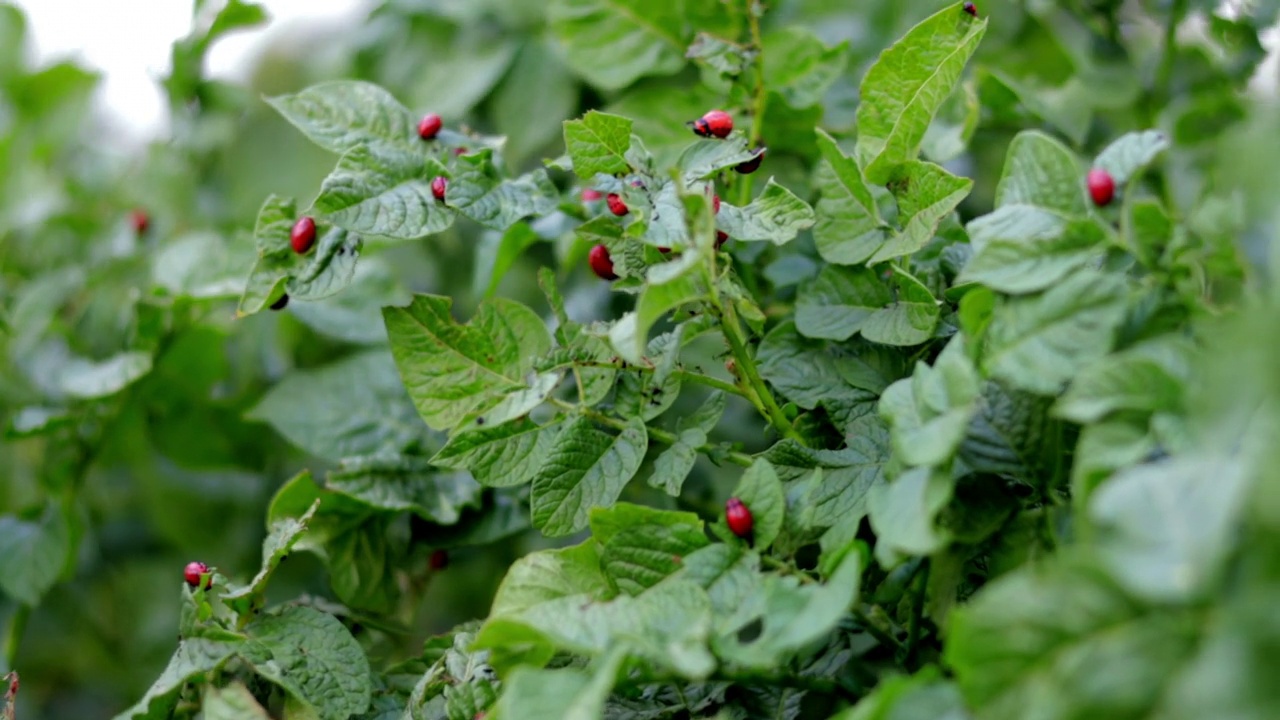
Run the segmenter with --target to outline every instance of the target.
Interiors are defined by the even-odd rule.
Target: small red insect
[[[296,253],[301,254],[307,253],[313,245],[316,237],[316,224],[313,218],[304,215],[296,221],[291,230],[290,237],[291,246]]]
[[[749,160],[743,162],[734,167],[735,171],[741,174],[749,174],[754,172],[759,168],[768,149],[762,146],[755,157]]]
[[[627,215],[629,211],[628,207],[618,194],[614,193],[609,193],[606,197],[606,202],[609,209],[614,215],[619,217]]]
[[[289,303],[289,297],[287,294],[283,294],[280,298],[270,305],[270,310],[277,311],[284,309]]]
[[[590,188],[582,189],[581,197],[584,202],[592,202],[600,200],[605,194]]]
[[[1115,182],[1112,176],[1106,170],[1099,168],[1092,168],[1088,174],[1086,180],[1089,193],[1094,203],[1099,206],[1105,206],[1111,203],[1114,198],[1115,190]]]
[[[444,201],[447,187],[447,179],[442,176],[436,176],[431,183],[431,190],[434,198],[442,202]]]
[[[730,238],[726,232],[717,230],[715,246],[717,250],[721,248]]]
[[[447,551],[443,549],[435,549],[432,553],[429,559],[429,565],[432,570],[443,570],[449,565],[449,556]]]
[[[718,195],[713,195],[713,210],[714,214],[718,214],[720,212],[721,204],[721,200]]]
[[[978,11],[976,5],[972,2],[965,2],[962,7],[963,11],[968,14],[974,17],[978,17]]]
[[[733,128],[733,120],[730,114],[722,110],[711,110],[698,119],[690,123],[695,134],[704,137],[714,137],[723,139],[729,135]]]
[[[150,220],[148,213],[144,210],[140,209],[134,209],[130,215],[130,219],[132,227],[136,235],[142,235],[146,233],[149,228]]]
[[[187,584],[194,588],[200,585],[202,576],[209,574],[209,568],[204,562],[194,561],[187,564],[184,569],[184,578]],[[205,588],[211,587],[212,582],[211,578],[206,581]]]
[[[612,261],[608,250],[602,243],[593,247],[589,253],[589,264],[594,273],[602,279],[609,281],[617,280],[618,276],[614,273]]]
[[[432,140],[437,136],[443,125],[441,117],[436,114],[432,113],[424,116],[420,121],[417,128],[419,136],[424,140]]]
[[[454,150],[455,156],[460,156],[465,154],[470,150],[465,147],[459,147]]]
[[[726,523],[733,534],[740,538],[747,538],[751,535],[753,528],[753,517],[749,509],[736,497],[730,497],[726,503]]]

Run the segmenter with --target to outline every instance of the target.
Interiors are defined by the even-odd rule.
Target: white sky
[[[191,0],[16,0],[16,4],[27,14],[29,34],[41,63],[71,57],[104,73],[98,103],[115,116],[135,141],[161,131],[165,105],[157,79],[168,71],[170,44],[190,30],[192,5]],[[246,60],[251,59],[264,41],[299,24],[343,17],[368,4],[365,0],[260,0],[272,18],[266,26],[234,33],[215,44],[207,59],[207,71],[216,78],[243,79]],[[217,0],[210,0],[210,5],[217,6]]]

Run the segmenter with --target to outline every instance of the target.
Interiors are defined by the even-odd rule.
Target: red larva
[[[441,176],[436,176],[431,183],[431,189],[433,197],[437,200],[442,202],[444,201],[447,187],[447,181],[445,177]]]
[[[612,281],[618,278],[613,269],[613,264],[608,250],[602,243],[593,247],[589,253],[589,264],[594,273],[603,280]]]
[[[766,153],[766,148],[760,147],[757,155],[753,158],[743,162],[734,167],[735,171],[741,174],[749,174],[754,172],[759,168]]]
[[[972,2],[965,2],[962,7],[963,11],[968,14],[974,17],[978,17],[978,11],[976,5]]]
[[[467,153],[469,149],[465,147],[459,147],[454,149],[454,156],[461,156]]]
[[[726,503],[726,523],[733,534],[740,538],[747,538],[751,535],[753,528],[753,517],[749,509],[736,497],[730,497]]]
[[[730,237],[726,232],[717,230],[716,236],[715,247],[717,250],[721,248],[730,238]]]
[[[703,137],[714,137],[723,139],[729,135],[733,128],[732,116],[722,110],[711,110],[698,119],[691,123],[694,133]]]
[[[1094,203],[1099,206],[1105,206],[1110,204],[1114,198],[1115,188],[1114,178],[1106,170],[1099,168],[1094,168],[1089,171],[1086,180],[1087,188]]]
[[[606,197],[606,202],[609,209],[614,215],[619,217],[627,215],[629,211],[628,207],[618,194],[614,193],[609,193]]]
[[[291,230],[290,239],[292,249],[299,254],[306,254],[313,246],[316,236],[316,225],[314,219],[308,216],[303,216],[296,221]]]
[[[718,214],[720,212],[721,204],[721,200],[718,195],[713,195],[713,210],[714,214]]]
[[[417,128],[419,136],[424,140],[432,140],[437,136],[443,125],[441,117],[436,114],[432,113],[424,116],[419,123]]]
[[[202,577],[209,572],[209,568],[205,563],[197,561],[192,561],[185,566],[184,571],[184,579],[188,585],[194,588],[199,587]],[[205,588],[211,587],[211,577],[206,583]]]
[[[146,233],[149,228],[150,220],[148,213],[141,209],[136,209],[131,212],[130,217],[131,224],[135,234],[142,235]]]

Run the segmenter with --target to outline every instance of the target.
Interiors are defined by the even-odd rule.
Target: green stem
[[[782,571],[787,574],[797,578],[802,584],[811,584],[816,580],[807,573],[792,565],[769,556],[760,556],[761,565]]]
[[[757,403],[757,407],[782,435],[795,441],[803,446],[808,446],[805,440],[795,429],[764,382],[745,343],[734,311],[731,304],[722,304],[713,289],[712,302],[720,316],[722,330],[741,376],[751,389]]]
[[[10,620],[4,647],[4,657],[7,670],[11,671],[16,668],[17,656],[25,629],[32,609],[30,605],[22,603],[16,609]]]
[[[1170,86],[1176,57],[1177,41],[1176,35],[1178,27],[1187,14],[1188,8],[1188,0],[1173,0],[1164,29],[1162,54],[1153,83],[1145,98],[1145,113],[1148,127],[1154,126],[1158,109],[1166,103],[1170,95]]]
[[[748,136],[748,147],[755,148],[761,144],[763,135],[762,120],[766,111],[767,97],[764,82],[764,55],[760,25],[760,18],[756,11],[759,0],[746,0],[746,10],[751,38],[751,43],[756,52],[755,61],[755,81],[753,91],[752,120],[750,132]],[[745,205],[749,203],[752,195],[754,174],[738,175],[738,184],[736,200],[738,205]],[[759,11],[763,14],[763,8]]]
[[[620,430],[627,427],[627,423],[588,407],[577,405],[554,398],[550,398],[547,402],[560,409],[567,412],[579,413],[601,424]],[[702,445],[695,449],[701,452],[709,454],[720,454],[731,462],[744,467],[749,467],[754,462],[750,455],[734,451],[725,451],[709,445]],[[679,438],[674,434],[659,428],[647,427],[648,437],[670,445],[677,443]]]
[[[901,652],[906,650],[901,642],[875,624],[874,620],[870,617],[860,608],[855,606],[853,609],[853,615],[861,624],[865,630],[880,642],[881,644]]]
[[[922,624],[924,607],[930,570],[930,565],[926,562],[923,566],[923,570],[916,579],[916,588],[912,611],[908,627],[908,636],[904,661],[905,666],[910,669],[914,669]]]

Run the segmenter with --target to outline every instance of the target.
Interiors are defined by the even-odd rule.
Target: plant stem
[[[767,105],[767,96],[764,81],[764,55],[760,25],[760,18],[756,11],[756,7],[761,0],[745,0],[752,47],[756,50],[755,60],[752,117],[751,129],[748,138],[748,147],[755,148],[760,145],[763,137],[762,121]],[[754,175],[749,174],[738,175],[738,184],[736,200],[738,205],[745,205],[749,203],[752,195]],[[759,11],[763,14],[763,8]]]
[[[10,619],[4,646],[4,658],[7,669],[12,672],[16,667],[16,660],[22,637],[32,609],[30,605],[21,602]]]
[[[803,446],[807,445],[806,441],[795,429],[765,384],[745,343],[734,311],[731,304],[722,304],[713,288],[712,295],[712,302],[720,316],[722,330],[741,376],[751,389],[759,410],[783,436],[791,439]]]
[[[1170,95],[1169,88],[1171,82],[1177,47],[1177,28],[1185,17],[1188,10],[1188,0],[1173,0],[1164,28],[1162,53],[1152,85],[1146,95],[1144,104],[1146,123],[1149,127],[1155,125],[1157,111],[1167,100]]]
[[[567,412],[573,412],[582,414],[601,424],[620,430],[628,426],[625,422],[588,407],[577,405],[554,398],[547,401],[554,406]],[[702,445],[695,449],[706,454],[719,454],[735,464],[748,468],[753,462],[752,457],[744,453],[733,451],[727,451],[708,445]],[[670,445],[675,444],[679,439],[676,435],[660,428],[648,427],[647,431],[648,437]]]
[[[930,565],[926,562],[916,581],[916,589],[911,616],[908,627],[908,636],[904,661],[904,666],[914,670],[919,641],[930,570]]]
[[[865,630],[875,638],[882,644],[901,652],[906,649],[901,642],[882,629],[860,608],[855,606],[852,611],[855,618],[861,623]]]

